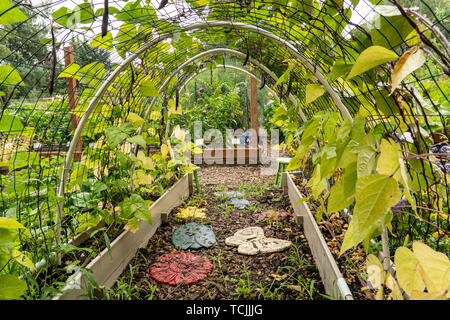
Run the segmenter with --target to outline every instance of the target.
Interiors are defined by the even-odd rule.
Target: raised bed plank
[[[134,256],[139,248],[145,247],[150,239],[161,224],[161,213],[169,212],[175,207],[181,204],[183,199],[189,197],[192,180],[191,173],[185,175],[168,190],[155,202],[149,208],[152,219],[152,224],[142,221],[139,222],[139,229],[134,233],[130,231],[123,231],[111,244],[110,257],[107,247],[92,261],[85,268],[92,271],[92,277],[99,286],[106,287],[111,287]],[[79,272],[74,278],[72,282],[65,287],[64,292],[54,297],[53,300],[73,300],[88,299],[84,296],[89,282],[86,276]]]
[[[303,229],[318,269],[327,294],[336,299],[353,300],[353,297],[343,276],[339,269],[317,224],[315,219],[310,210],[306,202],[297,204],[304,196],[300,193],[288,172],[284,172],[282,178],[283,184],[283,188],[288,195],[292,206],[294,210],[294,215],[295,219],[298,223],[303,225]]]

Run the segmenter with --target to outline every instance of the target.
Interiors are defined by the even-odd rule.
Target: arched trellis
[[[254,74],[245,69],[231,65],[217,65],[216,68],[231,69],[245,74],[255,79],[259,82],[262,82],[263,80],[259,78]],[[199,69],[198,73],[193,75],[186,80],[180,87],[179,92],[180,92],[192,81],[201,74],[209,70],[208,68],[204,68],[200,70]],[[292,94],[289,94],[288,97],[289,101],[296,107],[298,107],[298,102]],[[283,106],[283,102],[279,98],[275,90],[268,86],[267,88],[276,98]],[[303,121],[307,121],[308,120],[300,108],[299,110],[299,114]],[[271,73],[272,78],[275,82],[278,81],[278,77],[275,74]]]
[[[411,241],[420,239],[447,250],[449,220],[437,219],[440,212],[448,213],[450,163],[448,159],[449,142],[448,75],[449,58],[442,55],[449,52],[445,22],[448,18],[447,9],[442,16],[428,6],[430,0],[416,0],[413,5],[424,4],[427,8],[409,8],[411,1],[402,0],[370,1],[374,6],[366,16],[357,6],[365,1],[311,1],[311,6],[303,1],[169,1],[159,1],[160,7],[156,8],[155,3],[132,0],[124,5],[117,3],[102,27],[102,35],[109,30],[112,35],[111,51],[106,60],[94,56],[95,63],[104,63],[105,77],[96,75],[97,83],[86,85],[82,75],[78,79],[80,104],[68,111],[66,104],[66,89],[57,76],[63,64],[57,55],[60,45],[88,46],[91,53],[103,47],[99,42],[98,23],[69,25],[57,17],[60,12],[51,15],[40,6],[14,0],[14,10],[25,8],[29,21],[11,24],[11,29],[0,27],[19,42],[19,46],[8,46],[11,52],[1,57],[1,63],[16,68],[27,87],[9,86],[0,88],[3,107],[0,117],[4,124],[10,114],[27,125],[23,131],[2,127],[0,146],[0,161],[7,159],[9,172],[0,177],[2,193],[2,216],[10,217],[14,214],[36,237],[19,239],[23,249],[36,248],[33,259],[54,249],[55,203],[63,199],[54,197],[60,182],[61,164],[66,154],[66,143],[72,139],[73,131],[60,139],[61,128],[76,130],[76,124],[68,125],[67,116],[81,115],[98,88],[113,69],[119,56],[124,59],[152,38],[171,33],[174,38],[157,43],[122,71],[100,98],[82,131],[84,151],[82,162],[68,164],[67,190],[64,194],[64,213],[61,235],[77,234],[99,217],[95,208],[77,202],[77,198],[89,201],[86,191],[94,180],[109,185],[110,178],[128,181],[130,158],[126,163],[118,157],[119,151],[107,147],[114,144],[108,132],[121,127],[124,120],[135,127],[134,115],[143,116],[151,99],[146,97],[152,85],[159,87],[173,70],[190,57],[209,48],[228,47],[238,50],[250,60],[248,70],[256,69],[251,59],[256,58],[285,80],[278,85],[280,99],[287,103],[289,98],[286,92],[292,92],[308,118],[312,118],[305,126],[323,120],[330,114],[336,115],[336,105],[328,94],[307,105],[301,104],[311,91],[305,85],[316,81],[302,62],[286,49],[258,33],[230,27],[214,27],[182,32],[187,22],[226,20],[257,26],[286,40],[325,75],[352,114],[359,117],[352,129],[365,127],[350,138],[375,135],[378,141],[394,143],[401,149],[399,158],[404,160],[407,178],[411,178],[411,197],[421,206],[414,218],[408,204],[400,211],[396,207],[392,224],[393,244],[407,246],[406,234]],[[400,58],[381,64],[353,78],[346,78],[347,68],[357,63],[358,56],[371,46],[380,46],[395,52]],[[314,176],[311,169],[323,168],[332,162],[317,157],[326,153],[335,140],[323,130],[310,130],[316,132],[322,153],[311,152],[306,158],[314,164],[302,167],[305,179]],[[399,83],[394,81],[395,69],[410,51],[419,49],[426,55],[426,63]],[[50,23],[39,31],[47,36],[51,32],[53,44],[14,29],[22,24],[33,25],[33,15]],[[149,196],[148,189],[124,185],[120,195],[113,194],[114,188],[103,193],[104,203],[116,205],[130,191],[144,197]],[[296,156],[301,154],[305,133],[291,125],[300,120],[297,114],[288,118],[286,130],[300,138],[293,143],[290,139],[284,142],[295,148],[300,143]],[[191,74],[192,66],[177,75],[178,83],[171,82],[167,91],[161,94],[166,102]],[[37,118],[39,106],[51,113],[51,123],[35,125],[26,120],[28,110]],[[144,167],[143,172],[158,178],[149,185],[160,189],[151,194],[158,194],[173,180]],[[31,41],[35,58],[13,61],[22,44]],[[18,155],[5,145],[20,138],[29,149],[19,157],[8,159],[8,155]],[[157,141],[156,131],[165,120],[150,122],[154,127],[142,136],[146,143]],[[48,164],[40,146],[36,147],[35,141],[41,142],[52,151],[58,149],[58,155]],[[328,180],[331,186],[337,186],[350,171],[343,169]],[[99,22],[101,3],[90,2],[93,21]],[[45,161],[31,164],[25,169],[20,168],[27,153],[29,162],[35,154]],[[23,70],[35,60],[32,70],[41,72],[40,79]],[[92,61],[76,57],[75,61],[85,70]],[[328,208],[333,192],[325,193],[323,204]],[[151,80],[137,92],[141,80],[150,74]],[[23,139],[16,134],[33,131],[31,140]],[[157,168],[174,170],[162,158]],[[274,84],[267,73],[262,72],[268,88]],[[383,153],[377,142],[375,156],[377,163]],[[41,81],[59,84],[53,92]],[[53,120],[56,115],[66,113],[65,122]],[[328,125],[339,129],[343,127],[341,122],[331,121]],[[86,8],[78,5],[72,12],[68,7],[69,16]],[[44,100],[49,95],[55,98],[51,106]],[[375,5],[390,5],[387,13]],[[14,97],[28,97],[32,99],[18,102]],[[357,211],[354,206],[347,206],[348,214]],[[45,184],[36,181],[35,177],[44,177]],[[60,2],[47,7],[58,9]],[[371,173],[382,173],[377,166]],[[402,191],[409,187],[399,182]],[[344,134],[338,134],[334,137],[351,137]],[[154,156],[159,162],[161,151]],[[354,21],[357,14],[363,19]],[[73,35],[70,41],[64,34]],[[121,168],[112,174],[111,169]],[[102,7],[107,11],[107,1]]]
[[[323,86],[337,106],[344,118],[346,118],[352,121],[352,117],[340,98],[339,94],[335,91],[323,74],[290,43],[286,40],[274,34],[259,27],[243,23],[215,20],[217,21],[207,21],[196,23],[180,28],[184,32],[197,29],[216,27],[224,27],[252,32],[259,34],[286,48],[293,56],[301,61],[311,72]],[[57,196],[62,198],[64,194],[66,181],[70,170],[73,157],[77,143],[86,122],[89,116],[98,103],[101,98],[109,87],[119,74],[144,52],[158,43],[164,40],[172,37],[172,33],[166,33],[159,36],[146,43],[123,61],[108,77],[96,93],[89,104],[80,120],[79,124],[70,143],[69,149],[66,155],[60,180],[57,192]],[[55,220],[55,240],[58,245],[61,241],[61,224],[63,208],[63,201],[58,201],[58,209]]]
[[[265,73],[275,81],[275,83],[279,80],[275,73],[270,70],[269,68],[259,61],[249,56],[250,63],[260,70]],[[246,58],[246,54],[236,50],[225,48],[217,48],[209,50],[204,53],[209,52],[210,54],[217,53],[217,54],[224,53],[238,57],[244,59]],[[299,110],[299,114],[303,121],[307,121],[307,117],[305,115],[303,111],[299,106],[297,99],[289,92],[288,98],[292,103]],[[196,77],[195,74],[184,83],[180,86],[181,88],[187,85],[190,81]],[[237,68],[232,66],[227,66],[228,68],[240,71],[242,70],[247,71],[247,70],[241,68]],[[253,77],[259,80],[257,77],[250,73],[249,76]],[[206,69],[199,72],[200,73],[206,70]],[[281,86],[285,86],[284,84],[280,84]],[[219,64],[217,67],[221,67]],[[271,89],[273,92],[275,91]]]
[[[230,69],[244,74],[254,79],[258,82],[262,82],[263,80],[259,78],[254,74],[245,69],[236,66],[230,65],[217,65],[216,68]],[[201,74],[209,70],[209,68],[205,67],[192,76],[187,79],[180,87],[179,92],[189,84],[193,80]],[[277,99],[280,103],[282,105],[286,108],[283,104],[282,100],[278,96],[275,90],[268,86],[267,88],[269,92],[273,94]],[[291,93],[288,98],[294,106],[298,107],[296,99]],[[168,134],[169,121],[166,127],[166,137]],[[303,112],[299,112],[303,120],[304,115]],[[272,79],[276,81],[279,79],[275,76],[276,77]],[[307,121],[306,119],[302,121]]]
[[[246,55],[239,51],[226,48],[215,48],[200,53],[190,58],[178,66],[165,80],[158,90],[160,94],[177,74],[181,72],[185,67],[206,56],[208,56],[225,53],[233,55],[245,59]],[[249,58],[250,62],[258,68],[269,75],[275,82],[278,81],[278,77],[268,68],[263,64],[255,59]],[[157,101],[157,97],[153,97],[145,113],[144,117],[144,121],[147,121],[150,115],[154,105]],[[289,94],[288,99],[298,108],[298,103],[292,94]],[[299,113],[303,121],[307,121],[307,119],[300,107],[299,109]],[[138,133],[141,133],[144,125],[143,123],[138,129]]]

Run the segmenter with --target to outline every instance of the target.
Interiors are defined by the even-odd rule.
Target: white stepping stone
[[[260,227],[250,227],[238,230],[234,235],[226,238],[225,240],[225,244],[231,246],[238,246],[238,253],[249,255],[255,255],[259,253],[268,253],[279,252],[284,250],[288,248],[292,245],[291,241],[281,239],[273,238],[266,238],[264,235],[264,230]]]
[[[262,238],[258,239],[252,240],[238,246],[238,252],[246,255],[255,255],[259,253],[271,253],[283,251],[291,246],[291,241],[281,239],[273,238]]]
[[[252,240],[263,238],[264,238],[264,232],[262,228],[260,227],[254,226],[256,227],[250,227],[238,230],[234,235],[226,238],[224,243],[230,246],[238,246]]]

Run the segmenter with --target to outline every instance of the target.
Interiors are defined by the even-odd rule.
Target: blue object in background
[[[251,132],[247,132],[243,134],[240,138],[240,143],[242,144],[249,145],[251,141]]]
[[[244,209],[248,206],[246,205],[252,204],[252,202],[246,199],[232,198],[228,203],[229,206],[232,206],[237,209]]]

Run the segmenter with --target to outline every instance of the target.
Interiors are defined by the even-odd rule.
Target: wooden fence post
[[[257,90],[257,82],[256,78],[250,77],[250,101],[251,111],[250,109],[251,117],[251,128],[255,130],[256,134],[256,140],[254,141],[257,141],[258,129],[258,111]],[[256,74],[256,70],[252,70],[252,74]]]
[[[251,146],[255,148],[255,152],[249,152],[249,164],[257,164],[259,155],[258,132],[258,110],[257,87],[257,81],[255,77],[250,77],[250,105],[251,123],[251,127],[254,131],[255,137],[252,136],[252,142]],[[256,70],[250,71],[254,74],[256,74]]]
[[[78,105],[77,94],[76,79],[68,77],[66,79],[67,85],[67,89],[69,100],[69,106],[70,110],[75,110]],[[73,47],[69,46],[64,48],[64,53],[65,67],[69,66],[70,64],[74,63],[74,57],[73,53],[74,51]],[[74,161],[80,161],[82,153],[82,141],[81,136],[78,141],[76,150],[74,153]],[[79,122],[79,118],[77,114],[72,113],[71,118],[71,125],[73,131],[77,128]]]

